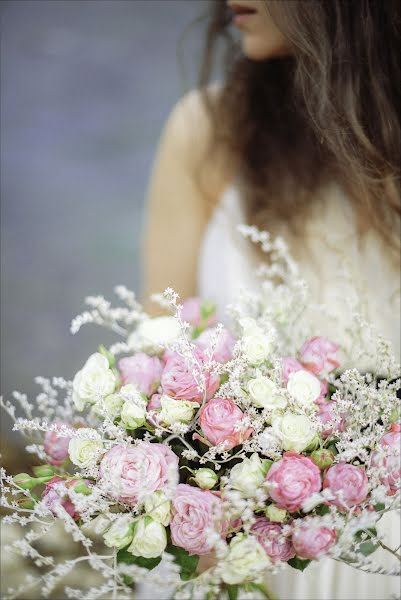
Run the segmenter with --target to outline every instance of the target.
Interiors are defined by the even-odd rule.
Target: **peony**
[[[134,521],[131,514],[122,514],[116,518],[108,529],[103,535],[105,545],[112,548],[122,549],[128,545],[133,539]]]
[[[165,366],[161,379],[161,383],[164,393],[173,398],[198,402],[203,401],[204,391],[199,389],[199,383],[195,378],[191,368],[185,359],[177,354],[170,354]],[[210,399],[219,387],[219,377],[211,373],[204,373],[206,389],[206,398]],[[195,354],[201,364],[203,361],[203,354],[199,351]]]
[[[46,483],[45,489],[42,494],[43,503],[50,511],[54,516],[58,517],[63,508],[74,520],[79,520],[79,515],[74,504],[70,499],[68,493],[68,488],[74,485],[78,480],[71,480],[68,482],[64,479],[55,475],[53,478]]]
[[[257,454],[253,453],[250,458],[246,458],[232,467],[230,472],[229,481],[230,487],[239,490],[244,498],[252,497],[264,482],[266,474],[271,463],[267,460],[261,460]]]
[[[216,343],[211,346],[216,335],[216,329],[206,329],[196,340],[196,345],[204,354],[213,347],[214,351],[210,358],[220,363],[225,363],[231,360],[235,344],[235,340],[227,329],[223,328],[220,333],[217,334]]]
[[[304,456],[291,452],[287,452],[282,459],[272,465],[266,477],[266,481],[277,486],[270,489],[270,496],[279,508],[284,508],[290,512],[294,512],[300,509],[305,501],[315,493],[320,491],[321,487],[321,478],[319,468],[314,464],[312,460]]]
[[[287,405],[287,401],[283,396],[279,394],[277,387],[273,381],[267,377],[263,376],[259,376],[259,377],[252,379],[248,382],[248,391],[253,403],[256,407],[273,410],[278,409],[283,409]]]
[[[132,356],[121,359],[118,364],[122,379],[124,384],[132,384],[136,386],[138,390],[147,396],[151,396],[157,389],[160,381],[163,365],[158,357],[151,357],[144,353],[137,353]]]
[[[379,441],[379,449],[373,452],[371,459],[372,466],[380,469],[381,475],[380,480],[389,490],[388,495],[393,495],[400,489],[401,465],[401,436],[399,424],[393,424],[390,429]]]
[[[162,524],[166,526],[169,524],[171,516],[171,503],[170,501],[162,490],[157,490],[154,492],[145,499],[144,507],[145,511],[153,520]]]
[[[368,492],[368,479],[365,471],[362,467],[358,467],[347,463],[339,463],[330,467],[326,473],[323,483],[323,488],[329,488],[335,499],[329,502],[341,508],[349,508],[359,504],[366,499]]]
[[[292,536],[292,543],[297,556],[303,559],[316,559],[327,553],[330,548],[335,542],[336,538],[336,531],[320,524],[320,520],[312,518],[303,519],[300,527],[294,528]]]
[[[179,422],[186,423],[190,422],[193,418],[195,410],[200,407],[199,403],[185,400],[177,400],[163,394],[160,399],[161,409],[160,413],[158,415],[159,422],[169,426]]]
[[[305,343],[301,349],[300,358],[301,361],[305,367],[317,375],[327,374],[328,373],[339,367],[339,362],[337,361],[336,354],[339,348],[339,346],[328,339],[324,337],[315,336]]]
[[[127,549],[130,553],[136,556],[140,556],[146,558],[155,558],[161,556],[167,545],[167,536],[165,528],[162,524],[154,520],[148,515],[137,520],[134,527],[134,533],[131,545]]]
[[[102,398],[114,392],[117,381],[113,372],[109,367],[108,359],[102,353],[95,353],[90,356],[81,370],[76,373],[73,382],[73,400],[77,410],[83,410],[85,404],[94,404]]]
[[[168,346],[180,336],[181,330],[178,320],[170,316],[160,316],[162,317],[150,318],[142,321],[128,339],[128,343],[132,348],[137,349],[150,354],[160,354]]]
[[[207,327],[211,327],[215,325],[217,321],[215,313],[215,306],[212,302],[204,301],[197,297],[192,297],[185,300],[182,307],[181,316],[182,320],[188,322],[194,327],[199,329],[203,329]]]
[[[203,432],[208,441],[213,445],[224,443],[224,448],[228,450],[248,439],[253,430],[249,427],[242,431],[236,429],[243,419],[244,415],[240,408],[230,398],[216,398],[206,403],[201,410],[200,419],[200,424]]]
[[[70,439],[68,449],[70,460],[76,465],[81,468],[87,468],[93,466],[99,458],[103,445],[99,434],[94,429],[88,428],[81,428],[78,432],[89,434],[91,439],[88,438],[74,437]]]
[[[273,432],[280,442],[284,450],[301,452],[307,448],[312,443],[316,436],[316,430],[311,420],[306,416],[288,412],[281,416],[279,415],[273,416],[272,423]]]
[[[172,501],[173,507],[172,511],[173,517],[170,523],[171,538],[174,545],[184,548],[191,555],[200,555],[207,554],[213,549],[213,544],[208,534],[208,530],[214,530],[219,533],[223,533],[223,524],[221,520],[222,514],[222,501],[213,493],[207,490],[203,490],[186,484],[178,484]]]
[[[345,424],[343,419],[338,423],[336,410],[335,412],[336,402],[334,401],[328,401],[324,400],[318,404],[318,411],[316,415],[322,424],[326,426],[324,430],[321,433],[322,438],[326,438],[331,435],[335,431],[343,431]]]
[[[290,539],[284,536],[282,526],[277,523],[273,523],[264,517],[258,517],[255,521],[251,528],[251,532],[257,539],[273,562],[283,561],[285,562],[296,556]]]
[[[289,393],[301,407],[307,408],[313,406],[314,402],[321,396],[321,389],[320,382],[314,375],[303,369],[290,373],[287,385],[287,389]]]
[[[71,438],[59,436],[56,432],[50,431],[46,431],[44,439],[44,450],[47,456],[48,463],[55,466],[60,466],[68,457],[68,450],[69,442]],[[68,424],[61,421],[55,421],[55,425],[56,424],[60,426],[68,426]]]
[[[222,573],[222,578],[224,582],[230,585],[237,585],[242,583],[251,582],[260,575],[270,564],[270,560],[262,546],[255,537],[240,533],[235,536],[230,543],[228,555],[225,560],[224,569]]]
[[[108,493],[115,499],[134,506],[138,501],[154,491],[169,485],[175,485],[178,481],[178,458],[168,446],[157,443],[141,442],[135,446],[116,445],[104,455],[100,465],[100,478]]]

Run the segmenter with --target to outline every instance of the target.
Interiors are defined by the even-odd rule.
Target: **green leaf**
[[[189,555],[187,551],[182,548],[173,545],[169,545],[166,547],[166,551],[174,556],[175,562],[179,565],[181,574],[181,579],[187,581],[195,576],[198,563],[199,557],[195,555]]]
[[[121,549],[117,554],[117,562],[123,562],[127,564],[134,564],[140,567],[145,568],[151,570],[157,566],[161,562],[161,557],[151,558],[146,558],[134,555],[129,552],[125,549]]]
[[[291,558],[288,562],[289,565],[294,568],[302,571],[308,566],[311,561],[312,560],[304,560],[297,557]]]
[[[249,584],[248,584],[251,590],[255,590],[262,594],[265,599],[269,600],[274,600],[274,598],[268,589],[264,584],[251,583]]]
[[[316,514],[318,514],[320,516],[326,515],[326,514],[330,513],[330,507],[322,504],[316,507]]]
[[[358,550],[361,553],[365,556],[367,556],[371,554],[377,550],[378,546],[367,534],[366,536],[366,540],[363,541],[364,531],[358,531],[355,535],[356,542],[360,542]],[[373,528],[366,530],[376,537],[377,534],[377,530]]]
[[[237,585],[226,585],[227,595],[228,593],[229,600],[237,600],[239,591],[239,586]]]
[[[109,368],[111,369],[115,369],[116,365],[116,359],[114,355],[110,352],[106,348],[103,344],[99,346],[98,350],[102,355],[106,357],[109,363]]]
[[[383,503],[379,503],[375,505],[374,504],[374,508],[376,512],[379,512],[384,510],[385,508],[385,504]]]

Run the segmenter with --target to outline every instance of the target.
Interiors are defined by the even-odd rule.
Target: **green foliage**
[[[230,600],[237,600],[239,591],[239,586],[237,585],[227,585],[225,586],[229,599]]]
[[[378,548],[378,544],[375,543],[375,540],[371,539],[364,531],[358,531],[355,535],[356,541],[360,543],[358,550],[361,553],[365,556],[372,554]],[[366,530],[370,533],[375,536],[377,535],[377,530],[373,528]],[[364,533],[366,536],[366,541],[364,538]]]
[[[182,580],[186,581],[193,578],[196,574],[197,564],[198,566],[199,557],[197,556],[189,555],[188,552],[183,549],[173,545],[167,545],[166,551],[174,556],[175,562],[179,565],[181,578]]]
[[[297,557],[291,558],[288,562],[289,565],[294,568],[302,571],[310,564],[311,560],[304,560]]]
[[[134,564],[140,567],[145,568],[151,570],[157,566],[161,562],[161,557],[151,558],[147,558],[136,556],[132,554],[125,549],[121,549],[117,554],[117,562],[123,562],[127,564]]]

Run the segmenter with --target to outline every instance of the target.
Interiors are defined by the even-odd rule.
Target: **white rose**
[[[236,585],[251,581],[260,576],[265,569],[269,566],[270,560],[265,551],[258,541],[253,537],[242,534],[237,534],[230,543],[228,555],[224,561],[224,568],[222,574],[222,578],[224,582],[230,585]]]
[[[157,317],[158,318],[147,319],[141,322],[137,328],[128,339],[128,343],[133,349],[142,351],[153,354],[160,354],[170,344],[179,337],[181,330],[178,321],[173,317],[167,316]]]
[[[81,468],[86,468],[96,463],[102,449],[102,442],[98,433],[94,429],[88,428],[81,428],[79,432],[91,433],[94,439],[87,439],[76,437],[71,438],[68,449],[70,460],[76,465]]]
[[[257,334],[261,333],[260,327],[259,327],[254,319],[250,317],[245,317],[239,320],[239,322],[242,329],[243,336]]]
[[[187,423],[192,420],[195,410],[200,406],[198,403],[184,400],[176,400],[164,394],[160,399],[162,409],[161,410],[158,417],[159,421],[167,425],[171,425],[178,422]]]
[[[246,359],[251,365],[259,365],[269,358],[272,348],[270,340],[261,331],[257,333],[249,335],[247,335],[243,338],[243,352]]]
[[[83,368],[76,373],[73,382],[73,400],[77,409],[82,411],[86,403],[93,404],[103,397],[113,393],[116,385],[116,377],[113,372],[109,367],[109,363],[106,357],[100,353],[95,353],[89,357]]]
[[[129,398],[125,400],[121,413],[121,422],[126,429],[134,430],[140,427],[145,424],[146,418],[146,403],[143,399],[140,394],[136,393],[136,395]]]
[[[287,385],[287,389],[289,393],[296,401],[300,406],[309,407],[319,398],[321,391],[320,382],[314,375],[305,370],[300,370],[290,374]]]
[[[131,544],[127,550],[134,555],[146,558],[155,558],[160,556],[166,548],[167,542],[167,537],[165,528],[162,524],[155,521],[150,516],[146,516],[141,518],[135,523],[134,536]]]
[[[280,395],[274,382],[270,379],[264,376],[260,376],[254,379],[253,379],[248,382],[248,391],[252,399],[253,403],[256,407],[268,409],[283,409],[287,405],[287,401],[284,397]]]
[[[145,512],[155,521],[165,526],[169,524],[171,517],[171,503],[165,494],[162,490],[157,490],[146,498],[144,506]]]
[[[212,469],[208,468],[201,468],[193,472],[194,473],[193,477],[195,482],[200,488],[209,490],[213,488],[218,481],[218,477],[216,473]]]
[[[106,546],[113,548],[121,549],[128,545],[133,540],[133,532],[135,521],[133,520],[131,515],[125,514],[120,516],[114,521],[112,523],[110,527],[103,535]]]
[[[124,399],[118,394],[111,394],[100,400],[93,406],[93,411],[97,414],[101,416],[105,415],[111,418],[115,418],[120,416],[121,410],[124,403]]]
[[[287,413],[283,416],[275,416],[272,421],[272,427],[274,432],[280,440],[283,450],[301,452],[309,446],[315,438],[317,433],[312,422],[307,416],[294,414],[295,413]]]
[[[235,465],[231,468],[229,479],[229,486],[241,492],[245,498],[252,497],[264,481],[270,463],[266,460],[261,460],[258,455],[255,453],[249,458],[245,458],[242,462]]]

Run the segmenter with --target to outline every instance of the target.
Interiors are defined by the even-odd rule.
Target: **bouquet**
[[[217,322],[214,304],[193,297],[180,304],[178,296],[171,288],[153,298],[167,311],[165,316],[152,318],[145,314],[132,292],[120,285],[115,292],[124,305],[114,309],[103,297],[87,297],[89,309],[72,322],[73,334],[85,323],[95,323],[110,328],[123,339],[107,349],[102,345],[85,363],[72,380],[36,378],[42,389],[33,406],[22,393],[13,392],[15,402],[1,401],[14,421],[14,429],[28,437],[27,451],[39,457],[33,472],[11,476],[2,471],[4,522],[18,522],[27,533],[9,549],[27,556],[44,569],[44,576],[9,592],[9,597],[25,597],[27,588],[40,584],[43,595],[49,596],[62,578],[83,561],[105,577],[101,586],[87,590],[65,588],[66,598],[132,598],[136,587],[151,580],[157,588],[167,587],[166,597],[183,598],[270,597],[265,574],[283,569],[305,569],[310,562],[327,556],[364,571],[396,575],[400,573],[400,556],[376,530],[382,515],[398,508],[400,495],[400,372],[387,343],[356,313],[353,356],[369,354],[375,365],[374,372],[363,373],[354,368],[342,369],[339,344],[310,330],[314,323],[301,318],[310,302],[306,286],[281,239],[242,225],[241,233],[260,245],[267,258],[256,271],[260,282],[257,291],[244,290],[227,309],[230,329]],[[36,540],[49,535],[55,521],[62,521],[66,530],[83,549],[77,556],[58,565],[38,550]],[[386,550],[393,562],[384,567],[374,556],[377,549]],[[17,415],[16,402],[26,415]]]

